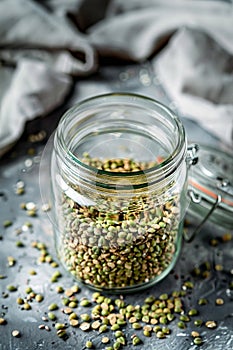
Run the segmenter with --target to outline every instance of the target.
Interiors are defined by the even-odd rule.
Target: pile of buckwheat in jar
[[[58,250],[61,259],[76,278],[95,287],[106,288],[119,288],[132,286],[148,282],[157,277],[172,263],[176,249],[180,213],[178,195],[168,192],[159,197],[158,190],[149,194],[140,193],[131,195],[129,199],[116,197],[110,195],[96,198],[92,191],[92,197],[96,203],[92,205],[84,205],[76,202],[64,193],[61,214],[63,221],[60,228],[61,236],[61,242]],[[89,157],[87,153],[82,162],[99,170],[111,171],[118,173],[132,172],[149,169],[157,164],[156,162],[136,162],[130,159],[123,159],[103,160]],[[80,192],[79,186],[72,186],[75,191]]]

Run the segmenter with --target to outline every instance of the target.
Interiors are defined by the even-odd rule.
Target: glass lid
[[[195,156],[199,159],[194,166],[190,167],[189,176],[189,188],[188,192],[191,200],[188,208],[188,212],[193,215],[202,217],[205,222],[208,219],[218,224],[228,228],[233,228],[233,155],[212,147],[203,145],[198,145]]]

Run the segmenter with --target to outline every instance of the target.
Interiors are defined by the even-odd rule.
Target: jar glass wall
[[[186,156],[187,148],[184,128],[175,114],[158,102],[146,97],[130,94],[109,94],[91,98],[73,107],[64,115],[59,124],[55,135],[51,169],[55,239],[58,256],[66,268],[76,278],[92,288],[120,292],[142,289],[155,283],[167,275],[174,265],[178,257],[181,245],[183,218],[186,205],[187,181],[187,171]]]

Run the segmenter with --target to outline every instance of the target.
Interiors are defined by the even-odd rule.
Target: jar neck
[[[57,129],[55,136],[54,144],[59,166],[67,181],[73,183],[80,183],[80,179],[83,184],[95,186],[107,191],[117,190],[118,191],[138,190],[153,186],[169,183],[179,170],[186,158],[187,144],[184,129],[181,123],[174,113],[160,103],[149,98],[131,94],[108,94],[89,99],[77,105],[69,110],[62,118]],[[98,135],[112,135],[116,138],[117,133],[121,133],[126,130],[131,142],[130,132],[136,130],[135,137],[140,139],[140,135],[146,135],[151,149],[150,142],[153,146],[153,139],[156,140],[155,144],[159,144],[158,134],[161,138],[161,142],[165,145],[168,150],[166,156],[162,158],[159,163],[147,169],[131,172],[115,172],[96,168],[88,165],[83,162],[80,155],[74,152],[76,146],[85,142],[84,140],[91,140]],[[155,158],[159,156],[159,154],[155,154]]]

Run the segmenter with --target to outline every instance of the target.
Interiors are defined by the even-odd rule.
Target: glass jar
[[[52,193],[55,239],[57,254],[67,270],[78,280],[94,289],[115,292],[127,292],[141,289],[150,286],[164,278],[174,266],[181,248],[183,221],[187,200],[187,145],[185,133],[182,124],[173,112],[157,101],[139,95],[122,93],[101,95],[84,101],[71,108],[61,119],[55,134],[51,165]]]

